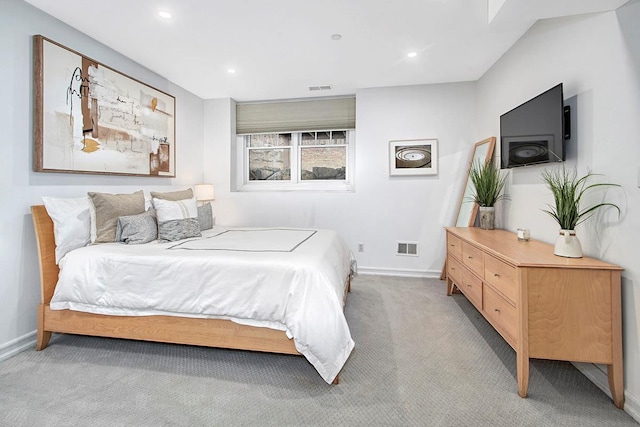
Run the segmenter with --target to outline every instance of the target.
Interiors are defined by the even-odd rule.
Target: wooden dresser
[[[503,230],[484,230],[477,228],[446,227],[447,237],[446,278],[448,295],[458,288],[502,336],[516,352],[519,396],[527,396],[529,373],[529,359],[534,358],[608,364],[609,385],[616,407],[623,408],[624,402],[621,320],[621,267],[586,257],[574,259],[555,256],[551,245],[534,240],[518,241],[516,234]]]

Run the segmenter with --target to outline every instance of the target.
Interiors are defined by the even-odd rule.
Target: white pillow
[[[197,203],[195,198],[173,201],[153,198],[153,204],[156,211],[158,226],[158,239],[166,241],[174,241],[192,237],[197,237],[201,236],[200,222],[198,215]]]
[[[58,264],[61,258],[70,251],[88,245],[90,241],[90,231],[91,227],[88,197],[78,198],[66,198],[42,197],[45,207],[54,224],[54,238],[56,245],[56,264]]]

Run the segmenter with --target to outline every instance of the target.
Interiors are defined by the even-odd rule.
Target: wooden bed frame
[[[52,333],[64,333],[181,344],[299,355],[292,340],[287,337],[284,331],[261,327],[256,327],[238,324],[228,320],[195,318],[157,315],[151,316],[112,316],[88,313],[70,310],[51,310],[49,304],[52,298],[58,279],[59,269],[55,261],[55,245],[53,223],[43,205],[31,206],[37,242],[41,279],[41,300],[38,306],[38,317],[36,350],[40,351],[47,347]],[[350,275],[345,285],[343,308],[350,288]],[[339,380],[337,375],[333,383],[337,384]]]

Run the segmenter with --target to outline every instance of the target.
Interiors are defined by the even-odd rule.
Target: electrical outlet
[[[364,244],[362,243],[358,243],[358,252],[364,252]]]

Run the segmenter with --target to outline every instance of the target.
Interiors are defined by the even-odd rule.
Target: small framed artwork
[[[34,43],[34,171],[41,172],[81,173],[162,177],[175,177],[175,98],[171,95],[161,91],[42,36],[35,35]]]
[[[417,139],[415,140],[391,140],[389,146],[389,158],[390,176],[396,176],[419,175],[436,175],[438,172],[438,150],[437,139]]]

